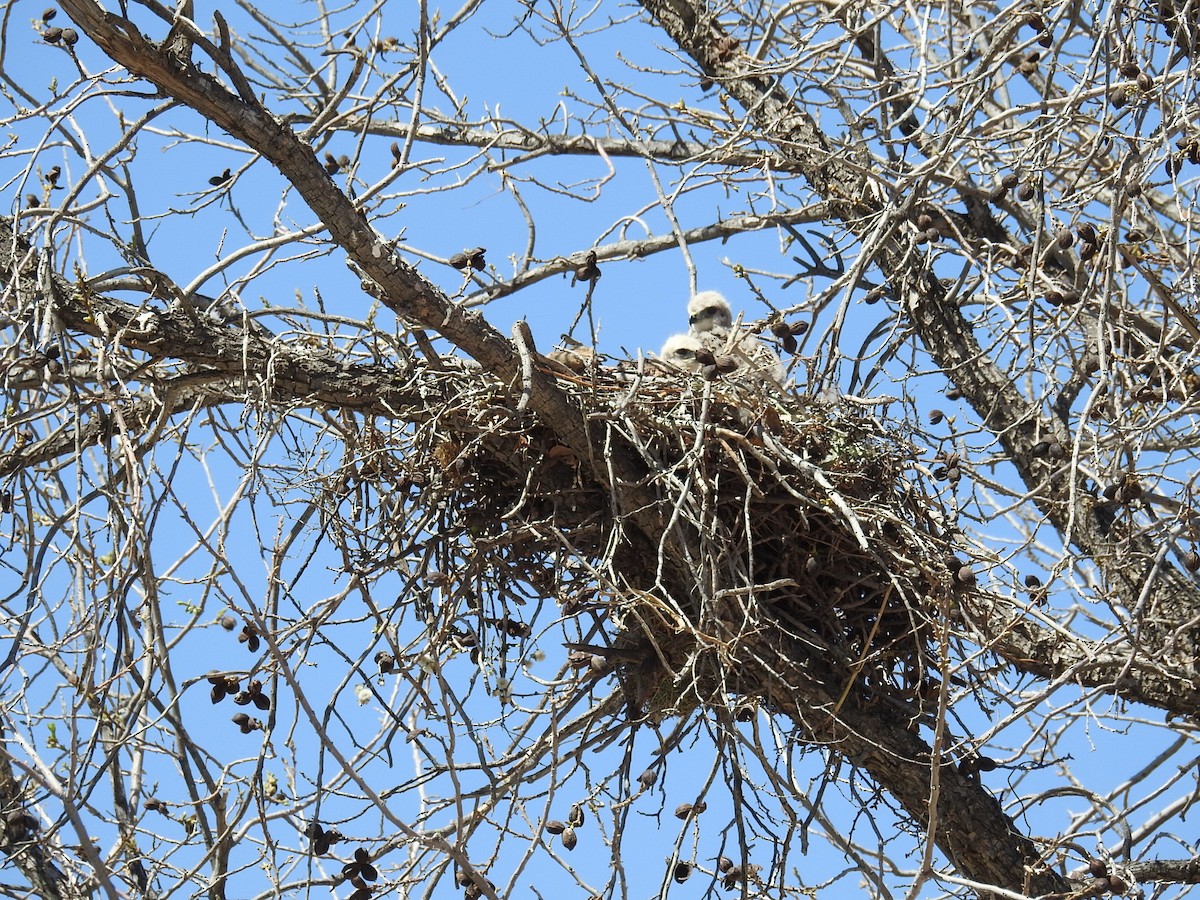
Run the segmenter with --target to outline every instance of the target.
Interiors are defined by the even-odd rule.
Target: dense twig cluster
[[[463,600],[447,623],[452,640],[480,630],[503,642],[528,636],[518,584],[558,601],[563,617],[579,617],[583,636],[573,661],[588,672],[616,672],[633,718],[662,716],[716,701],[732,684],[728,663],[768,635],[798,662],[818,657],[856,697],[911,704],[915,713],[936,691],[937,666],[930,658],[930,617],[974,585],[969,566],[954,557],[937,502],[921,489],[912,449],[897,431],[854,407],[732,381],[713,384],[642,371],[594,368],[583,377],[559,378],[607,440],[632,439],[657,497],[664,538],[682,529],[705,549],[687,593],[658,577],[656,560],[630,558],[641,549],[625,541],[621,501],[585,477],[578,459],[539,424],[512,412],[510,393],[489,378],[429,374],[446,388],[428,392],[439,413],[385,437],[368,424],[351,441],[356,450],[330,482],[330,509],[351,493],[360,498],[359,514],[330,520],[364,570],[377,570],[420,555],[426,581],[454,585],[449,594]],[[365,492],[373,486],[381,497],[371,517]],[[448,613],[429,608],[425,618]]]

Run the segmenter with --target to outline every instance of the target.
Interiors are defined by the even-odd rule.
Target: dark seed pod
[[[1154,85],[1154,77],[1147,73],[1143,72],[1137,76],[1136,81],[1137,86],[1143,93],[1147,93],[1153,89]]]
[[[1104,861],[1096,858],[1089,859],[1088,868],[1089,874],[1097,878],[1108,876],[1108,866]]]
[[[947,399],[952,401],[960,399],[962,395],[961,391],[955,386],[950,386],[944,391],[944,395]]]
[[[585,821],[585,816],[582,807],[578,804],[574,804],[568,811],[567,821],[569,825],[575,828],[581,827]]]
[[[722,374],[729,374],[737,370],[739,365],[737,359],[727,356],[719,356],[715,358],[714,365],[717,371]]]
[[[56,26],[52,26],[42,31],[42,37],[45,42],[53,44],[57,44],[61,40],[63,32],[62,28]]]
[[[227,614],[221,618],[220,623],[222,628],[227,631],[232,631],[236,626],[236,619],[231,615]]]
[[[578,838],[574,828],[568,827],[562,833],[560,839],[565,849],[572,850],[578,845]]]
[[[1064,228],[1056,234],[1055,242],[1059,248],[1066,249],[1073,245],[1074,240],[1074,236],[1070,230]]]
[[[935,409],[930,412],[928,418],[930,424],[935,425],[939,424],[944,419],[944,414],[941,410]]]
[[[933,226],[933,219],[928,213],[922,213],[917,217],[916,222],[917,227],[921,230],[927,230]]]
[[[713,89],[714,83],[712,79],[704,78],[699,81],[699,86],[702,92],[707,92]]]
[[[724,856],[720,856],[717,861],[717,868],[720,873],[728,873],[733,869],[734,865],[732,860]]]
[[[1017,67],[1020,74],[1027,76],[1035,74],[1037,70],[1037,64],[1034,62],[1030,62],[1027,60],[1023,60]]]
[[[1200,554],[1193,550],[1184,554],[1182,561],[1185,568],[1190,572],[1195,572],[1200,570]]]
[[[1125,106],[1128,100],[1128,89],[1123,85],[1118,85],[1111,90],[1109,97],[1110,103],[1116,108],[1121,108]]]
[[[705,347],[701,347],[695,351],[695,360],[703,366],[715,365],[716,359],[711,350]]]
[[[1119,73],[1124,77],[1130,79],[1136,78],[1141,72],[1141,70],[1137,63],[1128,60],[1121,63],[1118,68]]]
[[[1079,253],[1080,259],[1085,262],[1094,258],[1098,251],[1097,245],[1093,243],[1085,243],[1080,246]]]
[[[338,159],[331,152],[326,151],[324,155],[324,167],[328,175],[334,175],[339,171],[340,165]]]
[[[939,230],[935,227],[931,227],[924,232],[924,236],[928,242],[935,242],[939,240],[941,236]]]
[[[999,764],[993,759],[982,755],[978,757],[977,764],[979,771],[984,772],[994,771]]]
[[[1035,589],[1040,587],[1042,583],[1038,576],[1032,574],[1025,576],[1024,582],[1025,586],[1032,589]]]
[[[1173,177],[1182,169],[1182,159],[1173,155],[1167,157],[1163,167],[1168,178]]]
[[[166,810],[165,804],[159,799],[152,797],[148,797],[143,802],[143,806],[146,810],[151,811],[165,812]]]
[[[693,808],[693,804],[685,802],[676,807],[674,814],[676,818],[683,820],[687,819],[692,814]]]
[[[1049,48],[1053,46],[1053,34],[1048,31],[1042,31],[1037,38],[1038,44],[1044,48]]]
[[[1051,289],[1045,293],[1044,298],[1047,303],[1053,306],[1061,306],[1064,301],[1064,296],[1060,291]]]
[[[79,41],[79,35],[73,28],[64,28],[62,31],[62,42],[68,46],[73,46]]]
[[[252,625],[246,622],[238,636],[238,643],[245,643],[251,652],[257,652],[260,645],[260,639],[256,630]]]
[[[1126,893],[1131,888],[1124,878],[1116,874],[1110,874],[1108,877],[1109,887],[1112,893],[1118,895]]]
[[[653,786],[656,780],[657,776],[655,772],[652,768],[648,768],[639,775],[637,779],[643,790],[647,790]]]
[[[963,586],[971,586],[975,584],[977,579],[975,574],[970,566],[961,566],[954,574],[954,578],[956,583]]]
[[[1026,202],[1033,199],[1036,195],[1036,189],[1032,183],[1024,183],[1017,189],[1017,196],[1019,200]]]
[[[753,720],[755,713],[754,707],[750,704],[741,704],[735,710],[734,717],[737,722],[742,723],[747,723]]]
[[[882,285],[870,289],[863,299],[868,304],[874,304],[884,297],[887,292],[886,286]]]
[[[226,168],[222,174],[210,177],[207,182],[213,186],[221,186],[228,182],[232,177],[231,168]]]
[[[681,884],[688,880],[691,873],[692,868],[689,863],[680,861],[676,864],[673,870],[673,878],[676,882]]]
[[[1135,228],[1127,230],[1125,237],[1127,241],[1131,243],[1137,243],[1147,241],[1147,235],[1142,230]]]
[[[390,652],[381,650],[375,654],[374,659],[378,666],[381,673],[386,674],[394,670],[395,660],[393,656]]]
[[[1126,185],[1126,193],[1129,197],[1134,198],[1140,197],[1143,193],[1143,189],[1141,184],[1134,182],[1132,182]]]
[[[49,22],[57,16],[57,9],[53,7],[50,7],[43,10],[41,18],[43,22]]]
[[[41,204],[40,198],[36,195],[32,193],[27,193],[25,197],[25,209],[32,209],[40,206]]]
[[[1048,454],[1050,458],[1057,459],[1061,459],[1065,457],[1067,452],[1063,445],[1056,441],[1050,443],[1048,447]]]
[[[1093,225],[1088,222],[1081,222],[1076,225],[1076,231],[1082,241],[1093,244],[1097,243],[1097,234]]]
[[[989,195],[989,202],[996,203],[1003,199],[1008,194],[1008,188],[1001,185],[993,189]]]
[[[377,869],[372,865],[369,851],[364,847],[358,847],[354,853],[354,864],[358,871],[358,875],[366,881],[375,881],[378,877]]]
[[[1039,32],[1046,30],[1047,25],[1042,15],[1035,12],[1031,12],[1025,15],[1023,24]]]
[[[1039,62],[1041,58],[1041,53],[1038,51],[1031,51],[1024,57],[1024,61],[1030,63],[1035,64]]]
[[[1020,182],[1019,176],[1015,173],[1006,173],[1001,180],[1001,184],[1004,188],[1011,189],[1017,187]]]
[[[487,249],[480,247],[453,254],[447,262],[454,268],[459,270],[463,270],[469,267],[480,270],[486,267],[484,255]]]
[[[915,243],[918,245],[923,245],[929,242],[928,232],[923,231],[919,232],[915,238]]]
[[[799,345],[795,336],[789,333],[783,336],[780,340],[781,345],[784,351],[790,354],[796,354]]]
[[[698,801],[695,805],[694,803],[693,811],[695,815],[699,815],[706,811],[707,807],[707,803],[704,801]]]

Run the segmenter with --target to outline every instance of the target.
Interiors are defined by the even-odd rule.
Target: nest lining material
[[[633,559],[626,530],[610,494],[590,481],[579,459],[534,419],[513,414],[519,393],[482,377],[429,372],[429,380],[455,379],[432,391],[428,420],[400,427],[385,439],[370,424],[356,436],[355,477],[378,481],[392,532],[421,526],[424,560],[504,611],[480,620],[512,635],[516,582],[559,601],[561,614],[604,620],[608,637],[590,632],[592,666],[619,675],[633,714],[660,717],[711,699],[713,659],[697,668],[703,649],[751,639],[766,624],[784,636],[797,656],[817,654],[861,700],[891,698],[922,709],[936,689],[937,664],[931,660],[934,615],[947,613],[953,595],[972,588],[970,576],[939,527],[941,509],[916,478],[915,449],[898,430],[848,404],[826,404],[763,384],[648,374],[643,378],[600,367],[558,380],[591,419],[636,449],[649,470],[666,528],[685,529],[697,550],[694,585],[665,592],[654,559]],[[395,541],[359,551],[385,564],[398,551]]]

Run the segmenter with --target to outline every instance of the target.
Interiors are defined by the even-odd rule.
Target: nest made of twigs
[[[921,707],[935,685],[936,666],[930,661],[933,619],[972,580],[942,531],[941,511],[919,478],[915,450],[898,429],[849,402],[824,403],[779,387],[734,378],[718,381],[596,368],[577,376],[560,375],[559,383],[610,439],[632,447],[644,464],[664,528],[691,548],[690,581],[664,583],[654,541],[630,544],[620,502],[590,476],[588,466],[533,417],[515,414],[518,391],[480,377],[450,381],[427,422],[370,442],[371,474],[394,483],[392,520],[416,521],[474,549],[456,565],[477,568],[471,576],[482,588],[515,578],[558,600],[563,615],[601,615],[610,626],[596,668],[616,673],[625,687],[632,714],[661,716],[705,700],[716,683],[697,669],[698,647],[732,644],[769,624],[775,643],[797,657],[820,654],[824,665],[858,695],[895,698]],[[672,552],[666,539],[657,542],[657,553]]]

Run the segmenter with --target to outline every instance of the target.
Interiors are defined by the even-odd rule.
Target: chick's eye
[[[688,349],[680,349],[675,352],[676,357],[682,359],[691,359],[695,357],[695,351]]]

